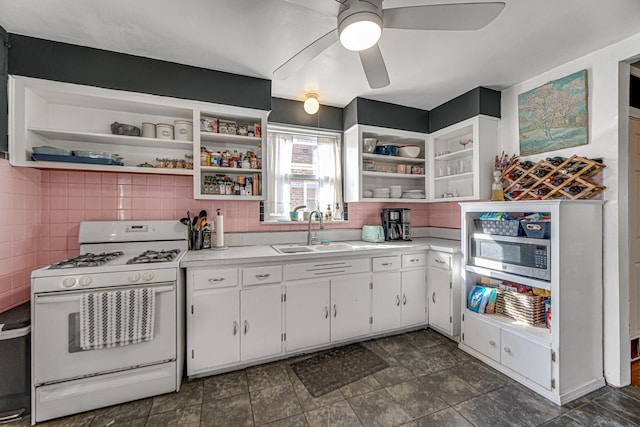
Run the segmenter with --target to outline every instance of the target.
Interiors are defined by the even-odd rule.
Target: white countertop
[[[411,241],[398,241],[379,243],[372,243],[361,241],[346,241],[353,246],[353,250],[344,251],[312,252],[285,254],[281,254],[269,245],[234,246],[223,250],[209,249],[194,251],[188,251],[179,265],[184,268],[195,267],[203,267],[222,263],[227,264],[245,262],[249,259],[252,263],[265,262],[279,262],[308,260],[321,258],[353,256],[373,254],[387,254],[429,249],[449,253],[459,253],[461,241],[435,238],[416,238]]]

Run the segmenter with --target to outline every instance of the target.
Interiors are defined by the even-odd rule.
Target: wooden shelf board
[[[435,156],[434,159],[436,161],[446,161],[455,159],[463,157],[467,157],[473,154],[473,147],[469,148],[468,148],[461,150],[456,151],[439,156]]]
[[[384,155],[369,153],[363,153],[362,156],[363,159],[367,159],[376,160],[382,162],[405,163],[413,163],[420,164],[425,163],[425,158],[417,158],[394,156]]]
[[[173,175],[182,175],[193,176],[193,169],[173,168],[157,168],[129,166],[103,165],[61,162],[39,161],[27,161],[19,166],[25,166],[43,169],[56,169],[79,170],[94,171],[113,172],[136,173],[160,174]]]
[[[204,166],[200,166],[201,172],[215,172],[219,173],[240,174],[244,174],[261,173],[263,169],[250,169],[242,168],[220,167]]]
[[[549,282],[522,276],[500,272],[495,270],[479,267],[467,265],[465,269],[470,272],[484,276],[501,280],[505,280],[514,282],[533,287],[549,290],[551,290],[551,283]]]
[[[68,131],[52,129],[31,127],[29,130],[40,135],[53,140],[62,140],[89,143],[114,144],[137,147],[180,149],[192,151],[193,143],[189,141],[166,140],[154,138],[150,138],[131,136],[106,134],[89,132]]]
[[[420,178],[422,179],[426,178],[424,174],[408,174],[390,173],[371,171],[363,171],[362,174],[364,176],[375,177],[386,178],[409,179],[416,179]]]
[[[444,181],[458,179],[469,177],[473,177],[473,172],[467,172],[458,174],[452,175],[450,175],[439,177],[434,178],[435,181]]]
[[[211,132],[200,132],[200,137],[201,141],[205,142],[224,143],[233,143],[243,145],[247,145],[256,146],[262,143],[262,137],[251,137],[238,135],[228,134],[215,133]]]

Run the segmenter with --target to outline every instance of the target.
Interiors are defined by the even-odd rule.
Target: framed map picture
[[[519,95],[518,100],[520,156],[524,156],[588,144],[587,79],[587,70],[582,70],[565,77],[558,79]]]

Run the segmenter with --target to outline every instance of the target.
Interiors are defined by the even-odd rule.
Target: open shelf
[[[177,149],[185,149],[191,151],[193,145],[192,141],[167,140],[154,138],[96,133],[92,132],[81,132],[31,127],[29,130],[51,140],[72,141],[86,143],[91,143],[121,145],[136,147],[162,148]]]
[[[484,276],[496,279],[514,282],[533,287],[535,287],[547,290],[551,290],[551,283],[549,282],[532,278],[505,273],[499,271],[481,267],[467,265],[464,270]]]
[[[402,157],[396,156],[383,155],[368,153],[363,153],[362,156],[363,159],[369,159],[378,161],[383,162],[406,163],[411,163],[420,164],[425,163],[425,159],[423,158]]]
[[[363,176],[376,177],[384,178],[405,179],[418,179],[418,178],[422,179],[426,178],[424,174],[409,174],[391,173],[371,171],[363,171],[362,174]]]
[[[200,166],[200,169],[204,172],[220,173],[239,174],[246,174],[261,173],[263,169],[248,169],[242,168],[220,167],[204,166]]]
[[[439,161],[439,160],[446,161],[466,157],[473,155],[473,147],[469,148],[468,148],[461,150],[456,151],[438,156],[434,156],[434,160]]]
[[[262,137],[253,137],[238,135],[220,133],[208,132],[200,132],[200,138],[203,143],[202,145],[209,145],[203,142],[224,143],[231,143],[240,145],[257,146],[262,143]]]

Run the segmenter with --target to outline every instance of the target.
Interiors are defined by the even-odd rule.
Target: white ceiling
[[[502,0],[508,3],[499,17],[482,30],[471,32],[384,30],[380,45],[392,83],[386,88],[373,90],[369,88],[357,54],[335,44],[285,81],[272,80],[272,96],[302,100],[307,91],[317,92],[322,104],[343,107],[357,96],[425,109],[431,109],[475,87],[482,86],[502,90],[556,66],[640,32],[640,0]],[[0,0],[0,23],[8,32],[131,54],[268,79],[272,79],[273,70],[307,45],[336,26],[335,18],[283,0],[88,0]],[[384,7],[462,2],[464,0],[384,0]],[[318,2],[330,2],[334,0],[312,0]]]

